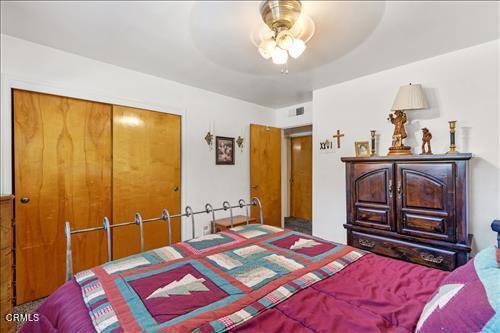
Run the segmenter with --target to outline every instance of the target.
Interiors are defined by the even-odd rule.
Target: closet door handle
[[[22,204],[26,204],[30,202],[30,199],[27,197],[22,197],[20,200],[20,201]]]

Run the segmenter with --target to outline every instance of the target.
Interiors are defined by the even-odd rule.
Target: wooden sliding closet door
[[[143,219],[161,216],[161,210],[165,208],[172,214],[177,214],[180,210],[181,144],[181,121],[180,116],[120,106],[113,106],[113,218],[112,223],[120,223],[133,220],[136,212],[141,212]],[[116,259],[140,252],[140,240],[138,226],[133,225],[126,227],[113,229],[113,258]],[[158,221],[145,224],[144,228],[145,250],[168,245],[168,228],[166,222]],[[172,239],[174,243],[180,241],[181,236],[180,220],[175,218],[172,222]]]
[[[46,296],[52,292],[65,281],[65,244],[64,221],[70,221],[72,229],[79,229],[100,226],[103,218],[111,214],[111,106],[94,102],[24,91],[14,90],[13,95],[14,116],[13,120],[14,142],[15,230],[15,258],[16,302],[20,304]],[[86,233],[72,237],[73,263],[75,272],[100,264],[106,260],[105,238],[102,233]]]
[[[263,217],[264,223],[278,227],[282,227],[281,216],[281,129],[272,127],[250,124],[250,188],[251,197],[258,197],[261,201],[263,208]],[[252,217],[259,217],[258,208],[252,206]]]

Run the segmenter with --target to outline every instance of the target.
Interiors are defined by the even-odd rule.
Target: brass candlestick
[[[456,121],[449,121],[450,133],[450,150],[446,153],[449,154],[458,154],[460,153],[456,150],[455,137],[456,125]]]
[[[370,131],[371,135],[371,151],[370,156],[374,156],[376,155],[375,142],[375,138],[376,130],[372,130]]]

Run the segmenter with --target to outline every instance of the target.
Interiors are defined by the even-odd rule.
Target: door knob
[[[27,197],[22,197],[20,200],[21,203],[25,204],[29,203],[30,199]]]
[[[178,185],[177,187],[176,185],[173,190],[175,192],[177,192],[179,189]]]

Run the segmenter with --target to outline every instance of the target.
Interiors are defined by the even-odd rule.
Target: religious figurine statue
[[[403,145],[403,139],[407,138],[407,134],[404,126],[407,121],[407,117],[403,110],[395,110],[394,114],[390,114],[388,119],[395,126],[392,138],[392,147],[389,148],[389,155],[404,155],[411,154],[411,147]]]
[[[426,128],[422,128],[422,150],[421,154],[424,155],[431,155],[432,153],[431,146],[430,142],[432,138],[432,135],[430,131]],[[425,148],[425,147],[427,144],[427,152]]]
[[[392,143],[393,147],[400,147],[402,144],[402,138],[400,134],[394,134],[393,137]]]
[[[406,130],[405,129],[404,125],[407,121],[407,117],[405,113],[404,112],[400,110],[395,110],[394,115],[392,114],[389,115],[389,119],[391,123],[395,125],[393,136],[397,135],[401,135],[401,139],[403,139],[407,138]]]

